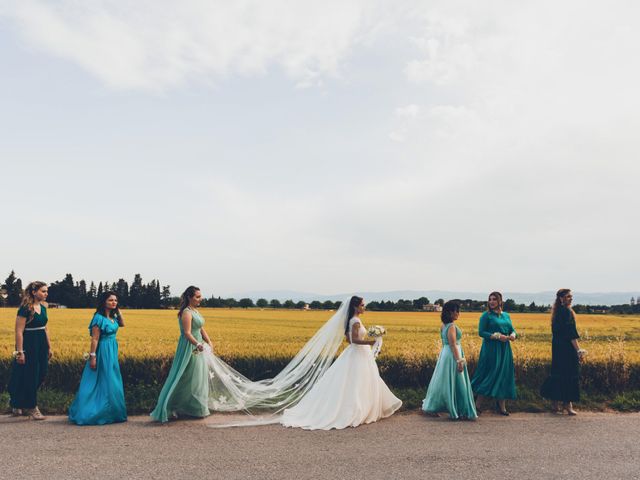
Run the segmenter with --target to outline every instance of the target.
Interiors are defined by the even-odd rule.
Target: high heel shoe
[[[508,416],[510,415],[508,411],[505,409],[506,410],[502,410],[498,401],[496,401],[496,411],[503,416]]]
[[[34,420],[40,421],[41,420],[45,420],[46,418],[40,411],[38,407],[36,405],[36,407],[28,411],[28,415]]]

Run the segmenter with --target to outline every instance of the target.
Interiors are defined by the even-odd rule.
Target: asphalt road
[[[68,424],[65,417],[51,417],[42,423],[23,418],[0,417],[0,479],[8,479],[220,479],[367,479],[500,479],[640,479],[640,414],[582,413],[577,418],[550,414],[513,414],[508,418],[484,414],[477,422],[452,422],[445,418],[427,418],[415,412],[404,412],[377,423],[339,431],[308,431],[284,428],[278,425],[217,429],[206,426],[219,420],[219,415],[203,420],[182,420],[163,425],[151,423],[147,417],[132,417],[127,423],[98,427],[80,427]]]

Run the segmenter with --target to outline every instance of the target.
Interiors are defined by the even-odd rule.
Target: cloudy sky
[[[3,226],[0,238],[0,276],[14,269],[24,279],[58,280],[67,272],[88,280],[130,279],[136,272],[170,285],[175,293],[193,282],[209,294],[285,289],[326,293],[418,289],[539,291],[567,286],[582,291],[637,291],[640,277],[640,91],[640,7],[634,1],[387,1],[363,0],[283,1],[163,1],[0,0],[0,182]]]

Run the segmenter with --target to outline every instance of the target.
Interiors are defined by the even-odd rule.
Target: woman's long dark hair
[[[501,293],[497,291],[494,291],[489,294],[488,298],[492,297],[490,296],[495,296],[498,300],[498,305],[497,309],[501,312],[503,309],[503,305],[504,305],[503,301],[503,297]],[[487,311],[497,313],[496,311],[491,309],[489,305],[489,302],[487,302]]]
[[[114,296],[118,299],[117,293],[113,291],[105,291],[99,296],[97,301],[96,312],[106,317],[107,317],[107,310],[106,303],[110,296]],[[116,308],[110,311],[108,317],[112,318],[117,320],[118,323],[121,327],[123,324],[121,314],[117,305]]]
[[[555,325],[556,320],[558,315],[557,314],[558,310],[563,306],[562,300],[566,295],[571,293],[570,289],[563,288],[558,290],[556,294],[556,298],[554,304],[552,308],[551,321],[552,326]],[[575,319],[575,313],[572,308],[568,308],[573,318]]]
[[[444,303],[441,314],[441,320],[443,324],[448,324],[453,322],[453,313],[460,312],[460,303],[453,300],[451,300]]]
[[[359,307],[363,300],[363,298],[358,296],[352,296],[349,302],[348,312],[345,327],[345,335],[348,335],[349,331],[349,327],[350,321],[355,315],[358,307]]]
[[[180,305],[178,314],[178,318],[181,318],[181,315],[185,309],[189,306],[191,300],[200,289],[195,286],[189,286],[182,294],[180,300]]]

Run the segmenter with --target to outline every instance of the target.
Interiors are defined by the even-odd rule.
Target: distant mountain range
[[[465,299],[482,300],[487,298],[488,292],[449,291],[439,290],[400,290],[396,291],[376,292],[353,292],[363,297],[368,301],[397,301],[402,298],[412,300],[425,296],[432,302],[440,298],[447,300],[452,299]],[[305,292],[282,290],[267,290],[263,291],[252,291],[237,293],[229,296],[236,299],[250,298],[255,301],[260,298],[270,299],[277,299],[283,301],[290,299],[296,301],[302,300],[308,302],[316,300],[321,301],[329,300],[336,301],[351,295],[350,293],[327,295]],[[636,299],[640,296],[640,292],[609,292],[585,293],[575,291],[574,296],[574,303],[588,305],[616,305],[629,303],[632,296]],[[510,298],[517,303],[529,304],[534,301],[537,305],[554,303],[555,291],[544,291],[535,293],[517,292],[502,292],[505,299]]]

